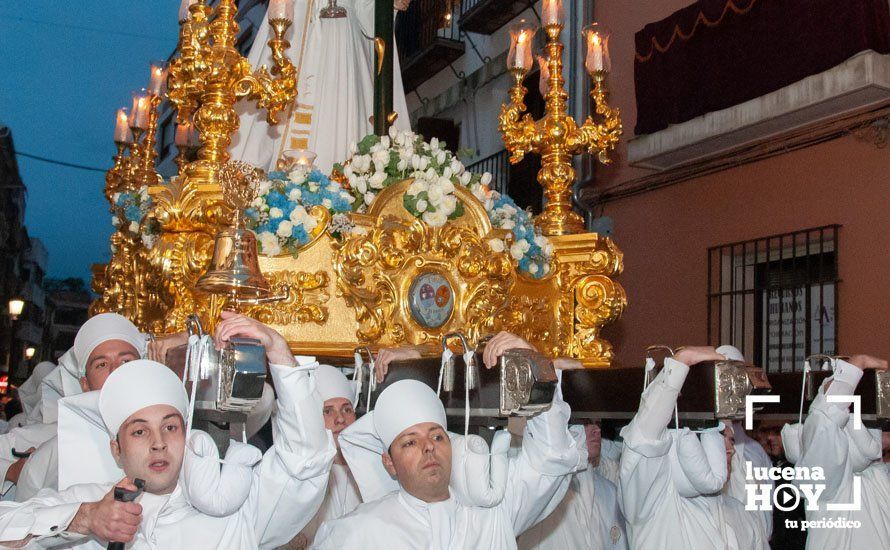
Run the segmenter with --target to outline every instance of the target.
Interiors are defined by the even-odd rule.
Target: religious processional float
[[[223,308],[235,308],[276,328],[300,354],[351,359],[356,348],[438,344],[444,335],[460,329],[472,345],[500,329],[519,333],[548,355],[574,357],[587,367],[608,366],[613,358],[612,346],[599,336],[603,326],[619,317],[626,304],[624,291],[614,278],[622,271],[622,255],[611,239],[587,232],[571,205],[572,156],[590,153],[605,164],[621,133],[620,113],[607,105],[604,81],[609,69],[607,36],[594,25],[585,32],[588,52],[585,65],[592,79],[596,113],[579,126],[568,114],[562,63],[562,10],[560,1],[548,1],[544,16],[547,79],[546,114],[537,122],[525,113],[523,80],[533,62],[531,43],[537,29],[525,20],[512,29],[508,68],[515,81],[498,122],[513,163],[532,152],[543,157],[538,179],[547,201],[543,214],[534,219],[507,196],[491,189],[491,175],[471,173],[442,143],[388,127],[392,124],[392,30],[384,25],[377,42],[375,133],[359,141],[329,175],[314,167],[308,151],[291,152],[279,158],[279,170],[266,173],[229,157],[230,137],[238,130],[237,101],[243,99],[266,111],[270,126],[298,97],[296,68],[286,55],[291,2],[273,0],[268,11],[274,66],[255,69],[234,49],[238,30],[234,0],[221,0],[212,9],[204,0],[191,2],[182,19],[178,51],[169,66],[154,65],[149,89],[135,94],[132,112],[118,112],[116,164],[107,172],[105,192],[113,212],[112,258],[108,264],[94,266],[93,288],[99,295],[90,312],[118,311],[154,335],[183,331],[189,316],[195,313],[205,329],[213,329]],[[158,107],[166,99],[177,109],[178,175],[166,181],[155,172]],[[379,12],[392,14],[392,0],[377,6]]]

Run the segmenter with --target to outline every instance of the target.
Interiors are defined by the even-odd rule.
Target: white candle
[[[179,21],[183,22],[190,18],[190,14],[189,9],[191,5],[195,4],[199,0],[182,0],[179,11]]]
[[[121,108],[117,111],[114,135],[114,141],[120,143],[129,143],[132,141],[127,112],[125,108]]]
[[[267,18],[271,21],[277,19],[284,19],[289,21],[293,21],[293,0],[271,0],[267,12]]]
[[[131,117],[129,121],[131,127],[145,130],[148,126],[148,122],[150,106],[150,102],[145,89],[143,89],[137,92],[133,92],[133,106],[131,110]]]
[[[515,61],[515,68],[520,69],[529,69],[532,63],[531,44],[530,32],[524,30],[519,33],[516,44]]]
[[[163,94],[166,84],[167,71],[164,62],[154,62],[151,67],[151,73],[150,82],[148,90],[153,95],[159,96]]]
[[[588,47],[585,65],[589,72],[601,71],[604,69],[603,56],[603,47],[602,40],[599,34],[594,32],[588,33]]]
[[[562,24],[562,0],[544,0],[543,9],[543,15],[542,19],[544,25],[557,25]]]

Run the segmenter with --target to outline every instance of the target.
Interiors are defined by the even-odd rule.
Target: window
[[[835,354],[837,350],[837,331],[838,235],[840,226],[832,225],[713,247],[708,252],[708,340],[712,345],[731,344],[742,350],[748,360],[772,373],[801,372],[804,358],[815,353]]]

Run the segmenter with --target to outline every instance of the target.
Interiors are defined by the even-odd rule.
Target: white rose
[[[372,159],[376,168],[382,170],[389,164],[390,160],[390,155],[389,151],[384,149],[380,151],[373,153]]]
[[[437,205],[441,202],[444,195],[441,187],[437,183],[432,185],[431,184],[427,191],[427,195],[430,201],[433,205]]]
[[[309,182],[309,183],[308,187],[311,192],[316,192],[319,190],[320,184],[317,182]]]
[[[257,195],[261,197],[267,194],[271,188],[272,184],[270,180],[262,180],[258,186],[257,191]]]
[[[452,158],[450,165],[451,170],[453,174],[457,174],[458,175],[462,174],[465,168],[461,162],[456,158]]]
[[[505,249],[505,244],[503,240],[495,238],[493,238],[488,241],[489,246],[494,252],[499,253],[503,252]]]
[[[415,196],[423,192],[428,190],[428,183],[424,179],[418,178],[413,181],[407,190],[407,194]]]
[[[472,174],[469,172],[462,172],[459,176],[459,181],[463,186],[467,186],[472,178]]]
[[[363,176],[355,179],[352,185],[359,193],[363,194],[367,192],[368,188],[367,179]]]
[[[373,201],[376,195],[373,192],[369,191],[365,193],[364,194],[364,198],[363,196],[366,205],[370,205]]]
[[[270,207],[269,214],[270,218],[275,219],[283,217],[283,212],[281,209],[276,207],[272,207],[271,209]]]
[[[441,177],[438,182],[439,184],[445,194],[450,194],[454,192],[455,188],[450,178]]]
[[[395,126],[390,126],[389,131],[388,129],[388,134],[390,138],[396,141],[398,141],[399,131]]]
[[[302,194],[300,189],[294,188],[296,189],[292,189],[288,194],[288,198],[293,202],[297,202],[301,197],[301,193]]]
[[[354,142],[350,142],[349,147],[349,152],[350,156],[355,156],[358,151],[357,144],[357,143],[353,141]]]
[[[293,227],[293,223],[288,220],[283,220],[280,224],[276,232],[278,236],[286,238],[292,236]]]
[[[119,219],[115,216],[111,216],[112,224],[115,227],[119,227],[121,223]]]
[[[457,198],[452,195],[446,195],[441,201],[441,208],[446,215],[449,216],[456,211],[457,203]]]
[[[441,165],[445,163],[446,159],[446,152],[442,150],[441,150],[436,154],[436,158],[437,164],[441,166]]]
[[[433,151],[437,151],[439,149],[440,145],[438,138],[434,137],[429,142],[430,147]]]
[[[401,159],[400,159],[397,165],[397,170],[401,171],[399,172],[404,172],[408,167],[410,161],[403,158]]]
[[[518,241],[513,243],[510,248],[510,253],[513,258],[517,260],[521,260],[529,248],[529,244],[524,238]]]
[[[264,255],[272,256],[280,254],[281,250],[279,240],[270,232],[266,231],[257,235],[259,241]]]
[[[548,242],[543,248],[543,254],[547,257],[553,256],[552,255],[553,249],[553,245]]]
[[[386,172],[380,171],[371,176],[369,183],[370,187],[374,189],[383,189],[383,184],[387,177]]]
[[[451,166],[446,166],[443,171],[442,176],[450,180],[453,174],[453,172],[450,167]]]
[[[530,274],[535,275],[539,270],[539,266],[535,263],[531,263],[529,266],[528,270]]]
[[[322,200],[322,204],[325,208],[330,209],[332,206],[332,201],[329,199],[326,198]]]
[[[510,219],[506,219],[501,223],[500,227],[504,229],[511,230],[515,227],[515,223],[514,220]]]
[[[418,212],[423,213],[427,210],[428,206],[427,200],[419,199],[416,204],[416,208]]]
[[[489,185],[492,179],[492,174],[488,172],[486,172],[482,174],[480,181],[483,185]]]
[[[547,244],[547,238],[542,235],[536,235],[534,239],[534,243],[543,250]]]
[[[440,227],[444,225],[447,221],[447,215],[437,211],[438,212],[427,212],[422,215],[422,220],[426,223],[431,227]]]
[[[120,192],[117,192],[112,195],[113,202],[117,203],[119,201],[121,194]]]
[[[129,231],[134,234],[139,232],[139,225],[137,222],[133,221],[132,223],[131,221],[128,227]]]
[[[421,170],[422,163],[422,159],[418,154],[417,156],[416,154],[412,156],[411,161],[411,165],[414,170]]]
[[[156,237],[153,235],[143,234],[141,238],[143,244],[146,248],[151,249],[154,245],[156,241]]]

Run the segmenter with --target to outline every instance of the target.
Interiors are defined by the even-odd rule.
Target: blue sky
[[[148,85],[150,59],[165,59],[175,47],[178,33],[177,19],[180,0],[6,0],[0,4],[0,123],[11,127],[17,151],[104,169],[110,167],[115,149],[112,140],[115,109],[130,105],[130,91]],[[18,162],[27,190],[26,224],[31,235],[40,238],[49,250],[48,275],[55,277],[83,277],[89,284],[91,264],[106,262],[110,255],[108,240],[112,230],[108,205],[103,196],[104,174],[52,165],[19,156]]]

